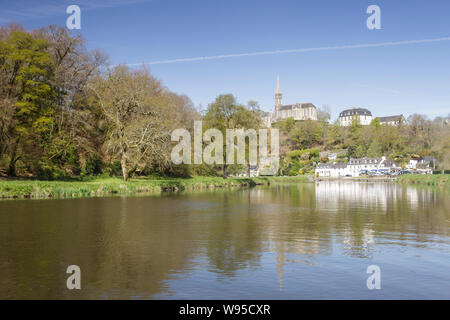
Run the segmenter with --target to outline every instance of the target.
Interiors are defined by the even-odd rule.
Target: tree
[[[323,121],[328,122],[331,118],[330,109],[328,105],[323,105],[322,107],[317,110],[317,118],[319,121]]]
[[[218,96],[214,102],[210,104],[203,119],[205,124],[205,128],[214,128],[220,131],[225,138],[226,134],[226,130],[231,129],[244,128],[242,129],[258,128],[261,122],[260,115],[256,108],[252,108],[248,109],[237,103],[235,97],[230,94],[224,94]],[[227,172],[228,166],[226,162],[227,155],[226,152],[226,138],[223,141],[223,163],[222,168],[223,174],[223,178],[226,179],[228,174]],[[258,103],[252,103],[250,105],[254,106]],[[248,166],[246,171],[249,171]]]
[[[85,47],[85,40],[79,35],[72,36],[66,28],[58,27],[53,25],[34,32],[49,42],[48,51],[54,63],[54,74],[53,85],[56,91],[55,104],[55,121],[57,126],[47,149],[48,159],[61,165],[66,164],[69,157],[81,158],[84,164],[87,158],[99,158],[99,148],[102,143],[101,121],[100,112],[92,102],[92,98],[87,87],[91,79],[99,75],[101,67],[106,63],[107,56],[98,50],[88,51]],[[74,154],[70,154],[68,150],[76,150]]]
[[[2,136],[8,135],[9,140],[3,148],[9,155],[8,175],[16,176],[16,162],[24,155],[34,157],[39,156],[43,149],[42,147],[48,139],[54,127],[54,103],[55,91],[52,85],[53,77],[53,63],[50,56],[47,52],[48,42],[42,38],[35,37],[25,32],[15,30],[10,32],[3,30],[4,39],[0,40],[0,77],[2,84],[0,95],[2,99],[3,113],[10,122],[2,125]]]
[[[164,90],[158,81],[152,77],[146,69],[132,70],[124,66],[117,66],[104,77],[99,77],[92,88],[98,97],[98,102],[108,125],[105,141],[105,151],[110,154],[119,158],[122,169],[122,174],[124,181],[128,181],[130,174],[136,170],[139,165],[145,165],[145,162],[157,162],[164,165],[170,159],[167,147],[170,141],[170,129],[165,120],[170,119],[167,99],[164,95]]]

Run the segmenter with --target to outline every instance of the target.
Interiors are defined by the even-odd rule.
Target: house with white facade
[[[388,160],[384,156],[380,158],[366,158],[368,157],[360,158],[351,158],[348,163],[348,172],[354,177],[360,176],[361,172],[369,172],[374,170],[381,171],[385,171],[389,172],[393,169],[400,169],[392,161]]]
[[[347,164],[345,163],[339,163],[333,162],[335,163],[320,163],[316,166],[315,171],[315,176],[318,177],[328,177],[332,178],[345,177],[347,174]]]
[[[406,122],[406,121],[403,115],[396,115],[392,116],[378,117],[379,120],[381,125],[389,125],[396,126]]]
[[[350,126],[354,120],[358,121],[359,124],[364,125],[369,125],[371,122],[372,118],[372,114],[368,109],[362,108],[351,108],[343,111],[339,114],[339,125],[344,126]]]
[[[390,172],[394,170],[401,170],[392,161],[388,160],[384,157],[378,158],[365,158],[356,159],[358,158],[351,158],[348,163],[320,163],[316,166],[315,171],[315,175],[318,177],[331,177],[333,178],[349,176],[353,177],[357,177],[364,173],[368,173],[372,171],[383,172]]]
[[[406,163],[406,169],[414,171],[425,174],[432,174],[433,171],[439,163],[438,160],[433,157],[429,156],[426,156],[426,157],[411,159],[407,165]]]

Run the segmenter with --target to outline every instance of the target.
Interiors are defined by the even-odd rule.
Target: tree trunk
[[[121,161],[121,165],[123,178],[126,183],[128,180],[128,173],[126,164],[126,160],[124,156],[122,156]]]
[[[18,141],[15,142],[17,143],[15,143],[12,151],[8,168],[7,175],[10,176],[15,177],[16,175],[16,163],[18,159],[17,157],[16,159],[17,153]]]
[[[248,162],[247,167],[247,177],[250,178],[250,165]]]
[[[223,167],[223,179],[227,179],[227,169],[228,165],[226,164],[224,164]]]
[[[15,177],[16,175],[16,168],[15,166],[16,162],[12,157],[11,159],[8,167],[7,174],[8,176]]]

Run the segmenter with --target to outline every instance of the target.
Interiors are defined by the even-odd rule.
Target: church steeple
[[[275,110],[277,113],[278,107],[280,107],[282,104],[282,94],[279,83],[279,76],[277,73],[277,88],[275,92]]]
[[[276,93],[281,93],[280,87],[279,84],[279,76],[277,73],[277,88]]]

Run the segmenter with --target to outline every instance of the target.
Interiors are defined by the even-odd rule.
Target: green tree
[[[49,41],[21,31],[16,30],[9,33],[5,38],[0,41],[0,69],[2,84],[1,93],[2,103],[9,114],[11,121],[8,127],[1,130],[8,132],[9,140],[6,147],[9,157],[8,175],[16,176],[16,162],[22,157],[39,158],[49,139],[54,127],[54,105],[55,91],[52,85],[53,77],[53,62],[47,50]]]
[[[220,131],[225,138],[226,134],[226,129],[236,129],[243,128],[241,129],[259,128],[261,121],[259,112],[253,108],[249,109],[237,103],[236,98],[230,94],[224,94],[218,96],[213,103],[209,104],[207,111],[203,119],[206,128],[214,128]],[[227,178],[228,174],[227,170],[229,165],[226,162],[227,155],[226,150],[226,139],[223,139],[223,162],[222,169],[223,177]],[[248,149],[246,151],[248,154]]]

